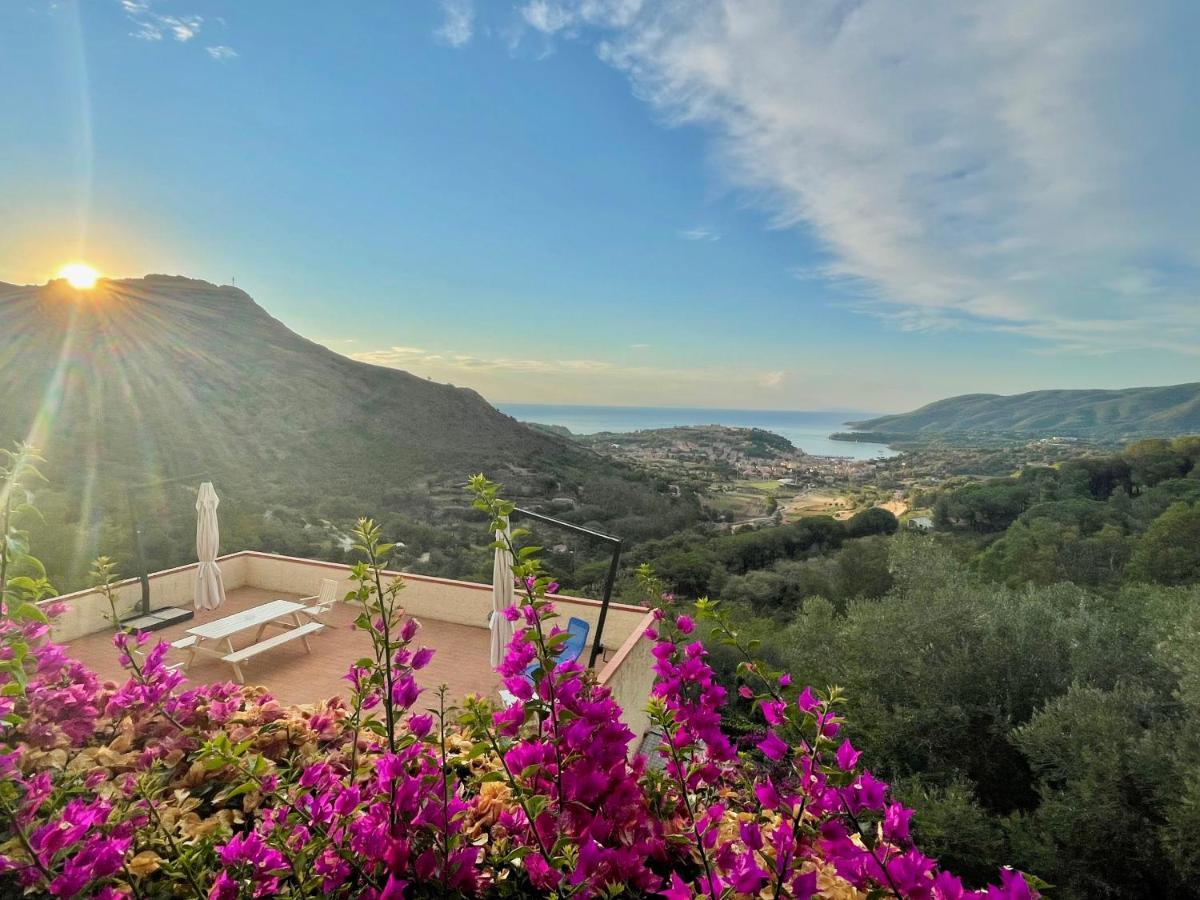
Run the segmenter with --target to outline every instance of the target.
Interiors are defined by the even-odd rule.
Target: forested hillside
[[[1200,524],[1200,437],[1140,441],[1118,452],[1025,469],[1015,476],[948,485],[931,497],[938,526],[933,534],[891,530],[882,511],[842,524],[821,518],[740,535],[707,538],[684,536],[646,546],[647,559],[673,591],[717,598],[737,623],[741,642],[761,641],[759,652],[804,683],[841,686],[850,698],[848,736],[917,810],[912,826],[925,846],[980,883],[1001,862],[1016,866],[1056,885],[1050,896],[1070,898],[1200,897],[1200,852],[1193,837],[1200,826]],[[717,666],[733,696],[745,678],[734,651],[716,650]],[[748,746],[759,728],[749,703],[741,704]]]
[[[1045,390],[1016,395],[971,394],[936,401],[911,412],[849,423],[858,430],[876,433],[897,441],[919,437],[981,435],[1047,436],[1058,435],[1114,440],[1145,435],[1169,435],[1200,431],[1200,382],[1162,387],[1148,387],[1117,390]]]
[[[340,553],[346,529],[358,514],[403,521],[414,553],[408,562],[459,575],[477,565],[468,542],[449,532],[463,503],[461,485],[467,472],[482,471],[502,479],[516,497],[564,498],[564,512],[596,523],[610,516],[641,517],[662,529],[696,514],[686,500],[667,498],[664,487],[556,436],[535,431],[499,412],[472,391],[353,361],[295,334],[236,289],[168,275],[104,282],[89,292],[74,291],[60,280],[41,287],[0,286],[0,442],[28,441],[41,449],[49,482],[38,495],[45,521],[34,534],[59,588],[77,587],[90,559],[99,554],[128,555],[132,505],[143,522],[152,566],[184,562],[193,551],[195,487],[202,476],[213,480],[222,499],[223,550],[251,548],[326,556]],[[181,483],[153,485],[184,475]]]

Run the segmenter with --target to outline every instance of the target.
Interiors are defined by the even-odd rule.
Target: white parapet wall
[[[51,639],[62,644],[90,634],[113,629],[112,615],[108,598],[99,590],[84,590],[41,601],[41,606],[62,609],[52,620]],[[197,563],[149,574],[150,610],[172,607],[190,608],[193,604]],[[118,614],[122,620],[139,614],[142,594],[141,580],[136,577],[117,581],[113,589]],[[246,561],[243,552],[222,557],[218,559],[226,589],[231,590],[245,585]]]

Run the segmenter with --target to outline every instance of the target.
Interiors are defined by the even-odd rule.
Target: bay
[[[783,411],[677,407],[635,407],[588,405],[497,403],[497,409],[521,421],[562,426],[577,434],[593,434],[599,432],[628,432],[688,425],[717,425],[760,428],[786,437],[797,447],[812,455],[860,459],[884,458],[896,455],[895,451],[880,443],[834,441],[829,438],[831,433],[849,430],[846,421],[872,418],[872,413],[846,410],[826,411]]]

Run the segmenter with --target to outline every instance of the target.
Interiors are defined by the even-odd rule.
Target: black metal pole
[[[131,490],[129,494],[129,499],[133,532],[133,537],[135,564],[139,577],[141,588],[140,616],[148,616],[150,612],[150,590],[147,566],[145,560],[141,523],[135,514]]]
[[[524,516],[589,538],[607,544],[613,548],[613,553],[605,583],[601,608],[598,618],[588,665],[592,668],[603,649],[602,636],[618,570],[623,543],[622,539],[542,514],[516,507],[514,514]]]
[[[141,521],[134,499],[135,492],[150,488],[199,479],[207,480],[206,472],[187,475],[126,486],[133,535],[135,563],[141,586],[140,616],[150,616],[150,592],[148,567],[145,560]]]
[[[589,660],[588,667],[593,669],[602,649],[601,638],[605,624],[617,573],[622,549],[622,542],[618,539],[613,550],[613,555],[607,575],[604,590],[601,609],[598,619],[596,633],[593,643]]]

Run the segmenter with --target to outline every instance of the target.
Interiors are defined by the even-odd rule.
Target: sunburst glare
[[[93,288],[100,274],[97,270],[87,264],[75,262],[67,264],[61,267],[57,274],[58,278],[66,279],[71,286],[80,290],[85,290]]]

